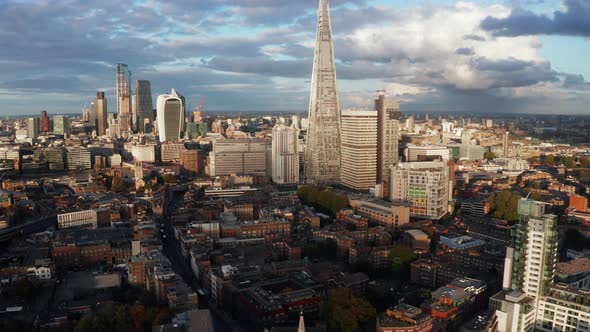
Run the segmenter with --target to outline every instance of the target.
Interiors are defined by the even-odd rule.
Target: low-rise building
[[[428,332],[433,331],[433,318],[429,315],[425,313],[420,309],[404,303],[401,303],[381,314],[377,316],[376,331],[379,332]]]

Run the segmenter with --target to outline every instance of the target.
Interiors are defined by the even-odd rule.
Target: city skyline
[[[113,73],[116,63],[128,63],[135,79],[151,80],[154,96],[173,87],[182,90],[193,105],[205,95],[208,110],[305,110],[308,102],[313,47],[316,1],[287,2],[279,1],[207,2],[199,6],[198,13],[179,2],[138,1],[123,11],[119,2],[106,2],[101,10],[77,1],[49,6],[34,1],[25,3],[10,1],[0,5],[0,15],[5,17],[2,39],[6,46],[0,66],[5,74],[0,82],[0,115],[35,114],[42,110],[52,113],[78,113],[86,102],[93,99],[96,91],[105,91],[110,110],[115,110],[115,86]],[[590,70],[583,57],[590,49],[587,39],[590,5],[582,0],[501,2],[497,1],[467,2],[443,1],[388,1],[332,0],[331,4],[337,69],[339,73],[339,92],[342,107],[369,107],[375,90],[384,88],[402,104],[403,111],[450,111],[583,114],[590,97],[590,86],[584,78],[590,76]],[[13,12],[23,12],[17,25],[11,21]],[[192,17],[202,17],[195,23]]]

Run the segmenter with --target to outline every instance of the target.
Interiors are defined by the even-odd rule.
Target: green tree
[[[552,166],[556,165],[556,161],[554,156],[553,155],[549,155],[544,158],[544,163]]]
[[[124,181],[121,177],[120,177],[117,176],[112,178],[111,186],[111,190],[114,192],[119,192],[117,193],[124,192],[127,190],[127,186]]]
[[[173,174],[167,173],[162,175],[162,178],[165,184],[166,183],[170,184],[173,183],[177,183],[177,180],[175,175]]]
[[[496,154],[493,152],[489,151],[484,153],[484,158],[488,160],[491,160],[497,158]]]
[[[407,246],[403,245],[395,245],[391,250],[388,257],[391,263],[391,267],[393,271],[401,271],[406,269],[409,267],[409,263],[415,259],[415,256],[412,249]]]
[[[350,289],[344,288],[336,288],[329,291],[327,300],[322,304],[321,313],[322,319],[326,322],[329,331],[354,332],[362,330],[362,326],[373,321],[376,316],[376,310],[367,300],[353,296]]]
[[[518,219],[518,214],[517,212],[519,196],[514,194],[508,190],[503,190],[503,191],[492,193],[489,198],[490,205],[493,217],[509,221],[514,221]]]
[[[575,167],[575,163],[573,158],[571,157],[564,156],[560,158],[560,164],[564,165],[567,168],[573,168]]]
[[[23,298],[28,299],[32,298],[34,295],[35,285],[27,278],[22,278],[17,281],[16,280],[15,287],[16,295],[17,295]]]

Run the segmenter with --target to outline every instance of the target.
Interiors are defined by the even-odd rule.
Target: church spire
[[[303,311],[301,311],[300,314],[300,316],[298,328],[297,332],[305,332],[305,327]]]

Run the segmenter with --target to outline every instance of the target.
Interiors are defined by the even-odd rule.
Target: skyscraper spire
[[[318,22],[311,85],[309,112],[309,123],[305,161],[305,175],[308,180],[315,182],[327,182],[338,181],[340,176],[340,113],[336,83],[336,74],[328,0],[319,0]]]
[[[301,311],[300,314],[300,316],[298,328],[297,332],[304,332],[306,331],[305,328],[304,318],[303,311]]]

